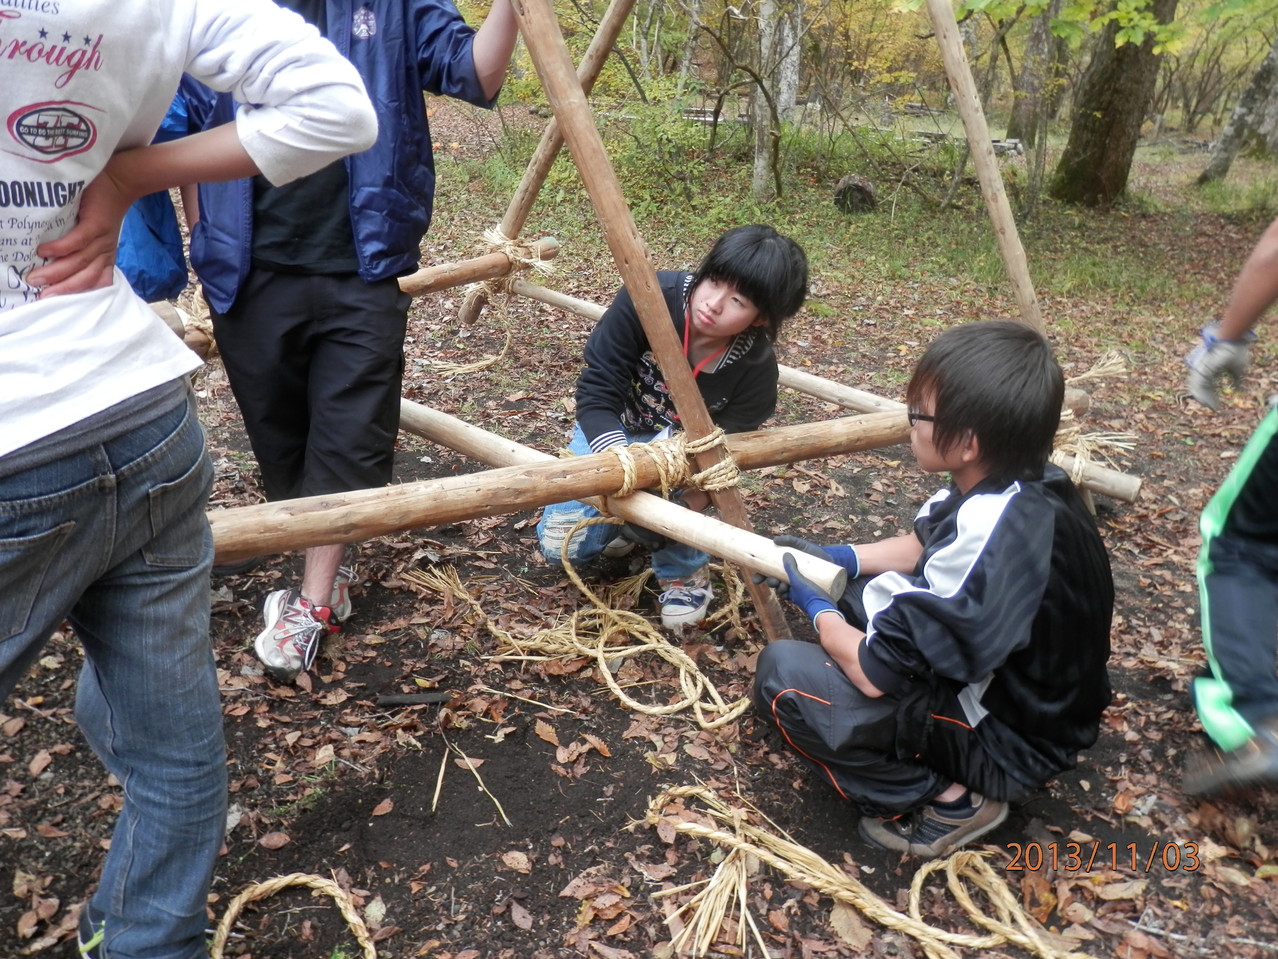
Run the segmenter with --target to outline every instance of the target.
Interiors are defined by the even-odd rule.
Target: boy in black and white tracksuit
[[[954,483],[924,503],[911,534],[871,544],[820,547],[792,536],[776,541],[839,562],[853,577],[838,601],[798,575],[789,557],[790,598],[813,617],[821,643],[773,642],[760,655],[753,697],[762,717],[781,731],[790,746],[863,815],[861,834],[876,844],[918,854],[939,855],[978,837],[1005,819],[1008,800],[1018,799],[1076,762],[1078,752],[1095,742],[1101,713],[1111,698],[1106,668],[1114,593],[1107,556],[1092,519],[1065,473],[1047,463],[1063,397],[1063,379],[1044,337],[1020,323],[977,323],[947,331],[929,348],[908,388],[913,450],[924,470],[949,472]]]

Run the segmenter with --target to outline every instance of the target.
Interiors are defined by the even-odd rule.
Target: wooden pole
[[[623,485],[626,476],[615,454],[607,452],[563,459],[518,444],[435,410],[404,400],[401,405],[402,427],[482,462],[502,468],[463,476],[209,512],[218,562],[336,542],[357,542],[381,535],[521,510],[567,500],[598,498],[596,504],[612,513],[758,571],[784,578],[780,550],[767,538],[735,528],[647,493],[603,498]],[[899,414],[846,417],[832,422],[736,434],[731,438],[734,459],[747,469],[887,445],[908,435],[908,425]],[[843,590],[839,568],[812,557],[799,558],[800,570],[838,595]],[[637,484],[655,487],[660,480],[657,465],[641,454],[634,461]]]
[[[554,162],[563,147],[564,141],[557,116],[551,118],[515,192],[500,226],[503,235],[513,240],[519,234]],[[583,93],[589,94],[633,8],[635,0],[613,0],[602,18],[576,74]]]
[[[564,143],[557,118],[552,117],[547,125],[499,226],[501,235],[513,241],[521,231],[550,170]],[[590,92],[606,60],[634,5],[634,0],[613,0],[605,14],[576,73],[585,94]],[[481,291],[481,295],[464,299],[458,311],[457,322],[464,325],[474,322],[487,301],[486,291]]]
[[[1030,276],[1024,251],[1007,199],[982,106],[958,32],[951,0],[927,0],[927,5],[949,81],[965,130],[967,140],[1004,263],[1010,277],[1023,321],[1043,332],[1044,325]]]
[[[508,275],[514,267],[514,262],[503,252],[498,251],[475,258],[455,263],[426,267],[411,275],[400,278],[399,283],[401,290],[414,296]],[[536,241],[529,246],[533,256],[541,260],[550,260],[558,255],[560,245],[557,240],[547,237]]]
[[[905,403],[888,399],[780,364],[780,384],[784,386],[860,413],[905,412]],[[1083,465],[1079,485],[1088,491],[1097,492],[1128,502],[1136,501],[1142,484],[1139,478],[1089,462]],[[521,279],[512,282],[512,291],[559,308],[597,319],[603,312],[603,308],[588,301],[542,287]],[[1086,408],[1087,395],[1077,390],[1066,390],[1066,406],[1077,411]],[[1077,465],[1073,456],[1061,455],[1062,468],[1071,474]]]
[[[699,393],[656,281],[655,269],[625,201],[565,45],[550,0],[513,0],[512,5],[532,60],[558,120],[564,138],[591,199],[620,276],[633,301],[687,435],[694,439],[709,435],[715,428]],[[749,582],[750,591],[763,627],[770,639],[789,632],[780,606],[771,590]],[[709,494],[724,520],[747,531],[751,525],[738,490],[729,489]],[[696,456],[698,469],[707,470],[727,457],[723,447],[715,447]]]

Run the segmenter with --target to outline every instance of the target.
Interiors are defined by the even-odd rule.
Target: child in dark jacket
[[[755,430],[775,411],[779,373],[773,347],[783,321],[796,313],[806,297],[808,270],[803,248],[765,224],[733,228],[718,239],[695,273],[663,271],[656,276],[703,400],[716,425],[728,433]],[[615,446],[664,438],[677,426],[678,415],[628,291],[622,288],[585,344],[585,365],[576,386],[576,425],[569,449],[579,456]],[[652,566],[661,587],[662,623],[672,630],[699,623],[705,616],[713,596],[706,568],[707,554],[679,543],[659,543],[652,551]],[[581,519],[600,515],[593,508],[576,501],[547,506],[536,530],[546,560],[559,565],[571,530]],[[566,558],[575,564],[630,551],[634,543],[618,536],[615,526],[597,524],[581,528],[567,543]],[[675,495],[683,505],[702,511],[710,502],[704,491],[686,490]]]
[[[812,618],[820,644],[778,640],[760,654],[753,694],[759,714],[782,732],[788,744],[861,813],[860,833],[878,846],[918,855],[940,856],[996,828],[1007,816],[1007,805],[1076,763],[1078,752],[1096,742],[1100,716],[1112,697],[1106,669],[1114,593],[1108,558],[1094,523],[1065,473],[1048,462],[1063,400],[1063,377],[1046,340],[1032,328],[1010,321],[962,325],[943,334],[927,349],[907,388],[912,450],[924,471],[950,474],[951,484],[923,504],[910,534],[870,544],[821,546],[787,535],[775,542],[837,562],[850,572],[849,587],[837,600],[803,578],[788,555],[789,598]]]

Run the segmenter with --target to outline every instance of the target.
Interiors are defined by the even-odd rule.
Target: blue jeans
[[[554,565],[560,565],[562,543],[574,524],[583,518],[600,516],[600,512],[578,500],[546,506],[536,529],[540,547],[547,560]],[[653,552],[651,558],[652,567],[659,582],[684,581],[700,571],[709,560],[708,554],[676,541],[668,541],[668,545]],[[608,543],[618,535],[619,527],[613,524],[595,524],[581,528],[569,543],[568,558],[574,565],[592,562],[599,557]],[[576,456],[589,455],[592,451],[580,426],[576,424],[568,449]],[[649,442],[656,434],[651,433],[628,435],[629,442]]]
[[[51,461],[0,478],[0,697],[7,696],[36,660],[52,631],[68,618],[86,651],[74,704],[77,723],[97,755],[122,785],[124,800],[98,887],[89,904],[93,916],[105,922],[104,956],[137,959],[190,959],[205,955],[206,897],[226,824],[226,754],[214,660],[209,639],[209,577],[213,543],[204,510],[213,475],[192,400],[188,400],[104,443],[90,438],[56,450]]]

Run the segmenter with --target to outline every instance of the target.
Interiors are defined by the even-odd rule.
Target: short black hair
[[[798,243],[767,225],[756,224],[737,227],[720,236],[694,273],[690,291],[706,279],[727,283],[751,301],[766,322],[762,328],[769,341],[776,342],[782,322],[797,313],[806,298],[808,281],[808,262],[804,251]]]
[[[961,442],[969,432],[977,438],[983,467],[991,478],[1002,483],[1041,478],[1054,442],[1064,397],[1064,376],[1047,339],[1032,327],[1016,321],[982,321],[957,326],[942,333],[925,351],[906,389],[907,406],[916,412],[926,400],[932,401],[933,443],[942,454]]]

